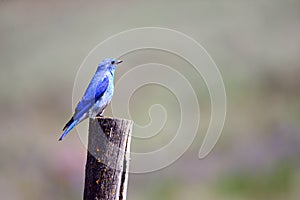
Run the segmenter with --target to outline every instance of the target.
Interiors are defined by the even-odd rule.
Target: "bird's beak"
[[[117,59],[116,64],[119,64],[123,62],[122,60],[118,60]]]

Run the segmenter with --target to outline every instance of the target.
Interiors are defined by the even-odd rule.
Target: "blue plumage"
[[[63,129],[63,133],[59,140],[61,140],[78,124],[82,121],[87,118],[94,118],[98,115],[101,115],[106,107],[112,99],[114,88],[114,73],[117,65],[123,61],[118,61],[114,59],[105,59],[99,64],[95,74],[89,84],[82,98],[76,107],[75,112],[73,116],[65,126]]]

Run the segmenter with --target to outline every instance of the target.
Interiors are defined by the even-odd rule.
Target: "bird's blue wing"
[[[104,93],[107,89],[108,87],[109,81],[108,77],[105,77],[102,82],[98,84],[96,90],[94,100],[94,102],[98,101],[102,97]]]
[[[95,86],[97,87],[93,87],[90,84],[84,96],[80,102],[78,104],[75,110],[74,119],[78,119],[79,118],[91,108],[95,102],[96,102],[102,97],[108,86],[109,82],[109,81],[108,77],[106,77]]]

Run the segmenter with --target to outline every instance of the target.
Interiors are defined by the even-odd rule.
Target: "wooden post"
[[[103,118],[99,119],[90,119],[89,126],[88,147],[85,177],[84,200],[126,200],[128,178],[129,160],[131,133],[133,122],[125,119]]]

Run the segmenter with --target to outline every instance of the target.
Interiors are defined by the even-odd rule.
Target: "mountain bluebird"
[[[112,98],[114,90],[114,73],[117,65],[123,61],[112,59],[105,59],[99,63],[97,69],[86,90],[83,97],[77,105],[75,112],[71,119],[67,123],[62,130],[64,131],[62,135],[59,139],[60,141],[78,124],[82,121],[87,118],[96,118],[97,116],[101,116],[103,112],[106,107],[110,102]]]

